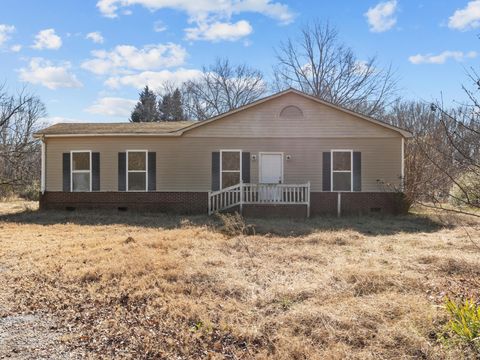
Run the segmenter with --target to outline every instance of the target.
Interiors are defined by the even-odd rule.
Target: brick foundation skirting
[[[47,192],[40,196],[40,208],[61,210],[70,209],[111,209],[166,212],[192,214],[206,214],[208,205],[208,192],[89,192],[85,193],[65,192]],[[401,195],[397,193],[379,192],[354,192],[341,194],[341,215],[357,215],[374,213],[391,214],[400,214],[403,209]],[[251,217],[304,217],[307,213],[307,207],[303,205],[244,205],[244,215]],[[310,216],[323,215],[337,215],[338,194],[331,192],[311,192]]]
[[[307,215],[307,205],[269,205],[261,204],[255,205],[243,205],[243,214],[245,217],[256,218],[272,218],[276,217],[287,218],[305,218]]]
[[[208,192],[84,192],[45,192],[40,198],[40,209],[50,210],[51,209],[61,210],[70,209],[115,209],[124,210],[147,211],[168,212],[190,214],[203,214],[207,213],[208,203]]]
[[[346,192],[341,194],[340,206],[342,215],[362,215],[375,213],[388,214],[401,214],[405,210],[402,195],[398,193],[388,192]],[[311,215],[337,214],[338,208],[338,193],[330,192],[311,192]]]

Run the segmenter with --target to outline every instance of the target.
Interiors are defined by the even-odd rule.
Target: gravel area
[[[45,314],[18,314],[13,312],[9,309],[6,301],[7,289],[0,288],[0,359],[82,359],[86,358],[85,354],[79,350],[70,351],[62,341],[62,338],[68,334],[58,328],[55,319]],[[2,268],[0,265],[0,279]]]

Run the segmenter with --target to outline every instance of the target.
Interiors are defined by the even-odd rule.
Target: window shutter
[[[70,153],[63,153],[63,191],[66,192],[70,192],[71,190],[71,170],[70,157]]]
[[[322,179],[322,190],[325,191],[331,191],[331,153],[329,152],[323,152],[323,158]]]
[[[211,187],[212,191],[216,191],[220,189],[220,152],[212,152],[212,156],[211,175]]]
[[[100,191],[100,153],[98,152],[93,152],[92,155],[92,191]]]
[[[243,183],[250,183],[250,152],[242,152],[242,179]]]
[[[353,152],[353,191],[361,191],[361,185],[362,187],[361,178],[361,152]]]
[[[156,152],[148,152],[148,191],[156,191]]]
[[[124,152],[119,152],[118,155],[118,191],[126,191],[126,153]]]

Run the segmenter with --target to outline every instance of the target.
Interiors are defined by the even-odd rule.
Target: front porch
[[[216,212],[227,210],[235,207],[239,207],[241,213],[245,205],[273,205],[277,206],[286,205],[302,205],[306,207],[306,216],[310,217],[310,182],[303,184],[262,184],[246,183],[240,182],[240,183],[217,191],[209,192],[208,199],[208,213],[210,215]]]

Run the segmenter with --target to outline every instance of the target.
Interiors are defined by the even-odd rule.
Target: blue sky
[[[313,20],[328,21],[338,28],[342,40],[354,50],[360,60],[376,55],[382,66],[392,64],[400,81],[401,95],[410,99],[432,100],[442,95],[447,102],[464,100],[460,84],[468,82],[464,72],[471,67],[479,69],[480,0],[429,1],[395,0],[284,1],[280,0],[91,0],[77,1],[54,0],[1,0],[0,25],[0,78],[12,92],[26,85],[46,103],[49,121],[128,121],[129,111],[137,98],[139,89],[146,83],[156,88],[163,80],[178,81],[196,76],[203,65],[212,63],[216,57],[227,57],[234,62],[245,62],[263,71],[267,79],[271,77],[275,56],[274,49],[283,38],[295,36],[302,25]]]

